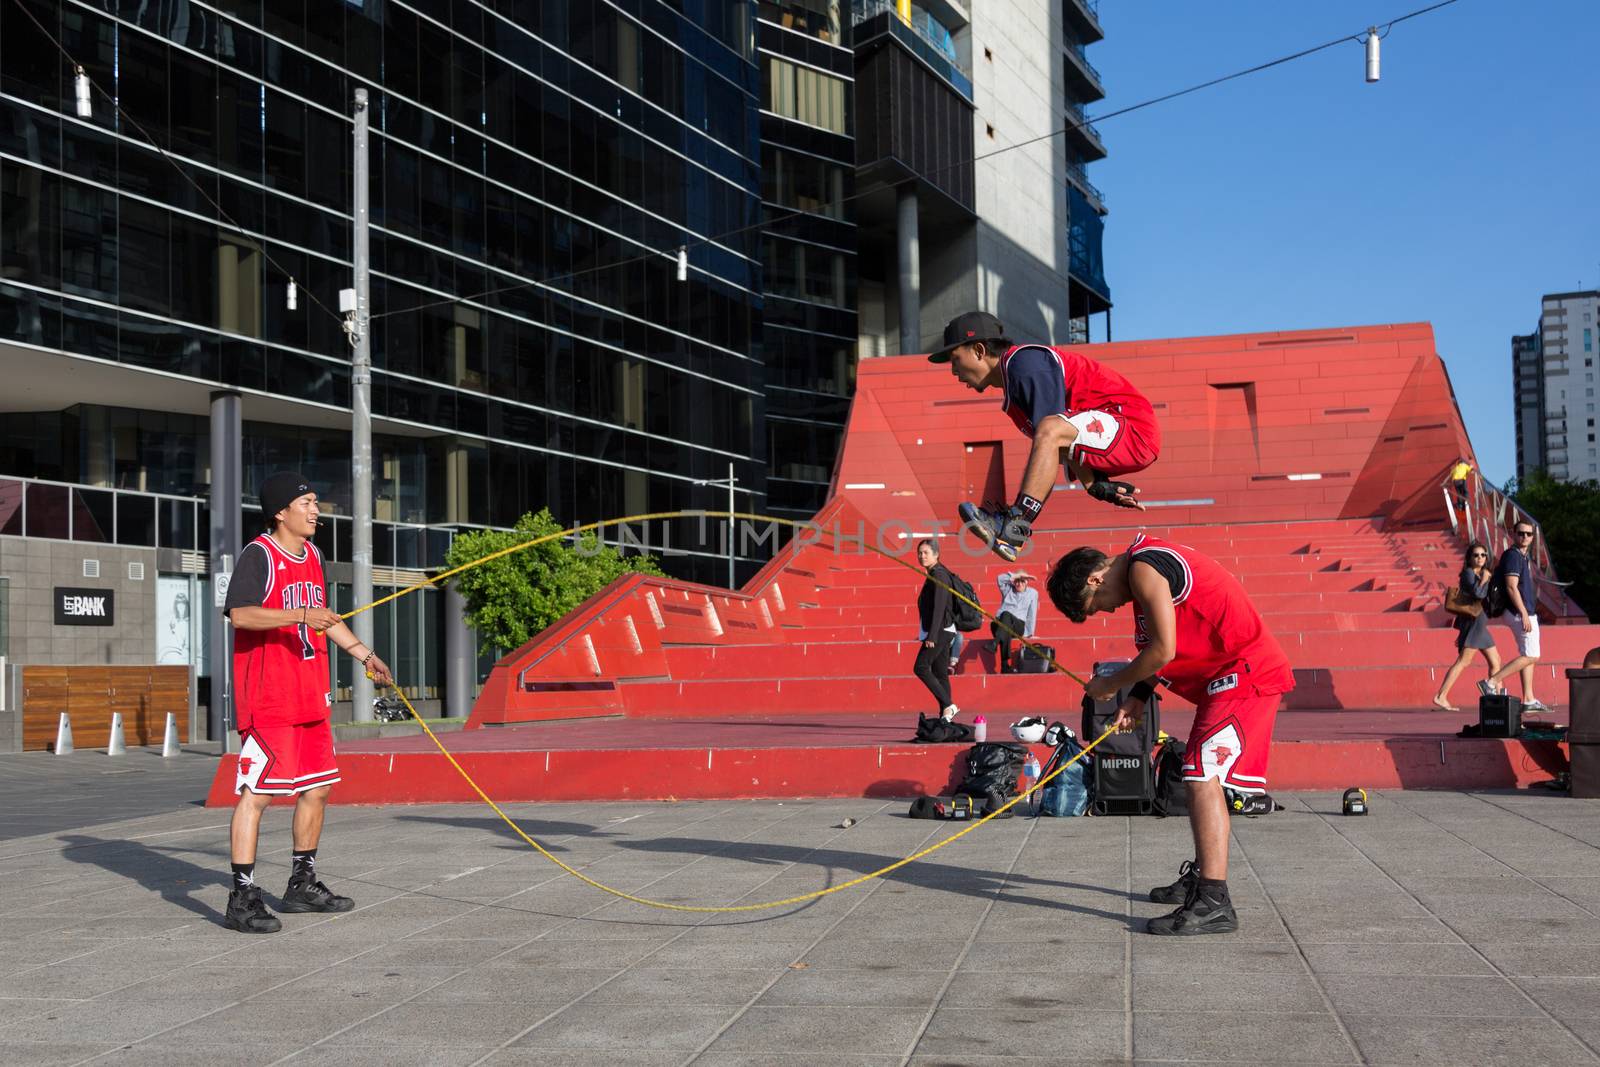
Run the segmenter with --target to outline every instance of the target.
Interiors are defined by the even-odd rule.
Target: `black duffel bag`
[[[967,795],[985,800],[984,815],[1016,796],[1019,775],[1029,755],[1028,747],[1014,742],[983,742],[972,746],[965,756],[965,778],[955,791],[955,795]]]

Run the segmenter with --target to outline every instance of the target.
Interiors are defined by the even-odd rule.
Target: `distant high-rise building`
[[[1084,169],[1108,153],[1083,109],[1105,95],[1100,74],[1086,57],[1086,46],[1103,38],[1094,0],[1019,0],[1003,4],[894,4],[879,0],[857,0],[854,44],[856,63],[861,355],[925,350],[951,316],[976,308],[997,314],[1014,338],[1061,343],[1087,342],[1093,317],[1104,314],[1103,336],[1109,336],[1111,300],[1101,256],[1105,200]]]
[[[1596,442],[1596,332],[1600,327],[1600,290],[1547,294],[1543,296],[1539,328],[1532,334],[1512,337],[1517,451],[1517,468],[1519,480],[1540,467],[1560,482],[1600,479],[1600,449]]]

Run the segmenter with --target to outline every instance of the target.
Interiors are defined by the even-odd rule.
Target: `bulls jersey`
[[[331,704],[329,665],[325,636],[299,624],[262,630],[236,629],[233,665],[238,727],[242,731],[254,726],[281,726],[316,721],[328,717]],[[300,555],[292,555],[265,533],[242,549],[231,579],[225,605],[226,612],[241,607],[260,607],[298,612],[303,608],[322,608],[328,606],[321,556],[315,545],[307,541]]]
[[[1070,417],[1080,412],[1099,411],[1123,416],[1140,424],[1152,454],[1159,451],[1159,430],[1150,401],[1121,375],[1098,361],[1068,347],[1050,347],[1033,344],[1015,347],[1001,357],[1000,364],[1004,395],[1002,408],[1021,432],[1031,438],[1039,425],[1050,416]]]
[[[1129,548],[1130,566],[1136,562],[1151,565],[1167,580],[1172,593],[1176,623],[1175,658],[1161,669],[1161,677],[1177,693],[1197,704],[1207,699],[1228,699],[1285,693],[1295,688],[1289,660],[1262,620],[1237,579],[1212,559],[1186,546],[1140,534]],[[1142,650],[1149,644],[1148,625],[1135,600],[1135,645]]]

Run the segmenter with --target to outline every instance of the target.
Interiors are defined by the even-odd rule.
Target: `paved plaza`
[[[318,870],[359,906],[345,916],[287,915],[282,934],[249,937],[223,929],[228,812],[140,793],[152,809],[126,819],[104,819],[118,798],[85,783],[108,767],[103,754],[7,758],[0,765],[8,806],[25,780],[35,821],[59,791],[58,821],[0,842],[0,1064],[382,1064],[701,1065],[1134,1063],[1560,1065],[1600,1063],[1600,803],[1541,793],[1398,793],[1374,795],[1370,817],[1341,817],[1336,795],[1284,796],[1285,812],[1236,821],[1231,884],[1243,927],[1236,935],[1161,940],[1142,933],[1148,886],[1171,879],[1190,848],[1182,819],[1000,820],[890,877],[780,911],[714,916],[657,911],[597,893],[531,852],[482,807],[334,808]],[[908,820],[898,800],[519,805],[513,814],[569,864],[634,893],[676,902],[723,903],[770,900],[841,882],[949,834],[955,825]],[[288,812],[274,808],[267,818],[258,875],[273,903],[289,872]],[[198,756],[145,773],[174,789],[206,778]]]

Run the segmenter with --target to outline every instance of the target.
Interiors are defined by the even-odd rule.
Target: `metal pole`
[[[216,576],[231,571],[232,556],[244,541],[241,526],[242,479],[241,398],[237,392],[222,390],[210,394],[210,453],[211,481],[209,497],[209,570],[213,580],[207,584],[208,595],[215,589]],[[217,743],[219,755],[227,751],[227,734],[233,723],[230,700],[230,677],[233,631],[213,597],[207,597],[213,604],[208,614],[211,636],[208,672],[211,682],[207,713],[207,739]]]
[[[355,340],[352,379],[352,510],[354,601],[359,607],[373,601],[371,414],[370,285],[369,226],[368,93],[363,89],[355,90],[353,174],[354,232]],[[356,721],[373,721],[373,684],[358,667],[353,673],[353,716]],[[372,649],[374,624],[371,611],[355,616],[353,630],[362,643]]]
[[[728,525],[729,536],[728,553],[728,588],[732,591],[735,587],[735,549],[734,545],[735,523],[733,515],[735,508],[735,468],[734,461],[729,461],[728,490],[728,510],[729,514]]]
[[[913,182],[906,182],[897,189],[897,223],[896,230],[898,274],[899,350],[902,355],[920,352],[921,338],[920,277],[920,250],[917,188]]]

